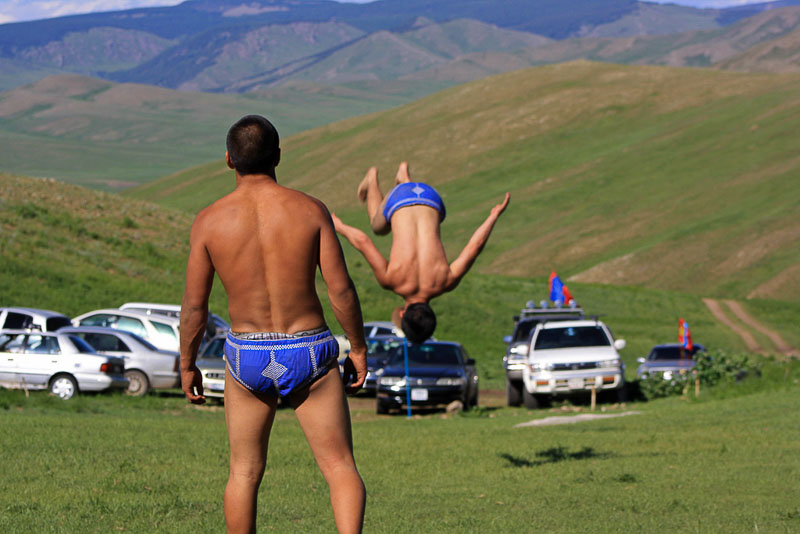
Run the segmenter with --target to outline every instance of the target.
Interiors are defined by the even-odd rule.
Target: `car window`
[[[28,338],[25,350],[26,353],[51,354],[60,354],[60,349],[57,338],[54,336],[30,335]]]
[[[202,358],[222,358],[224,354],[224,350],[225,338],[215,338],[210,341],[204,348],[202,352]]]
[[[142,321],[134,318],[119,316],[114,327],[120,330],[133,333],[146,338],[148,337],[146,329]]]
[[[25,338],[25,334],[4,334],[0,340],[0,351],[14,353],[19,353],[23,350]]]
[[[448,366],[461,365],[462,361],[460,353],[456,346],[450,345],[423,344],[421,345],[408,345],[408,354],[409,364],[425,366]],[[396,365],[400,364],[404,362],[404,350],[402,345],[397,347],[392,348],[391,364]]]
[[[32,316],[25,314],[14,312],[8,312],[6,318],[3,328],[10,329],[29,329],[33,324],[33,320]]]
[[[518,324],[513,336],[512,342],[528,341],[530,337],[531,333],[533,329],[538,323],[537,321],[523,321]]]
[[[91,326],[110,327],[114,327],[117,317],[112,315],[106,314],[96,314],[84,318],[79,321],[79,324],[83,326]]]
[[[79,333],[74,334],[89,344],[94,350],[102,352],[131,352],[129,347],[119,338],[116,336],[111,334],[89,333]]]
[[[606,334],[599,325],[595,326],[563,327],[542,329],[538,332],[535,343],[535,350],[540,350],[579,347],[608,346],[611,344]]]
[[[151,321],[151,323],[159,334],[167,337],[173,340],[177,339],[174,331],[170,325],[156,321]]]
[[[680,347],[675,346],[673,347],[658,347],[653,349],[648,357],[648,361],[678,360],[681,359],[681,354]],[[697,351],[697,349],[689,350],[684,349],[684,358],[692,358]]]
[[[57,330],[62,327],[71,326],[71,321],[66,317],[51,317],[46,320],[46,329],[49,331],[53,331]]]
[[[385,327],[377,327],[375,332],[374,335],[390,335],[394,334],[393,329]]]
[[[80,353],[86,353],[93,354],[95,353],[95,349],[82,339],[75,335],[69,335],[68,338],[72,343],[78,351]]]

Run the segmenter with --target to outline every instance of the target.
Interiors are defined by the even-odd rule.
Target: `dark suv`
[[[523,372],[527,361],[530,338],[537,324],[551,321],[584,319],[584,313],[582,308],[575,307],[563,308],[535,308],[531,302],[519,315],[514,315],[514,326],[512,335],[504,337],[503,341],[508,345],[502,363],[506,373],[506,397],[508,406],[518,406],[522,404]]]

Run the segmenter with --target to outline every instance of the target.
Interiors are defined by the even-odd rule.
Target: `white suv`
[[[594,389],[598,392],[615,391],[622,397],[624,385],[624,365],[617,351],[625,348],[625,340],[615,340],[605,324],[597,320],[577,320],[540,323],[532,334],[527,363],[523,372],[523,387],[522,395],[525,406],[532,409],[538,408],[547,397],[562,396],[588,392]]]

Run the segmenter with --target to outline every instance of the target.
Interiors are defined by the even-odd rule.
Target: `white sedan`
[[[128,380],[124,375],[124,359],[99,354],[80,338],[70,334],[21,330],[1,330],[0,335],[0,385],[8,388],[38,390],[48,389],[53,394],[67,400],[81,391],[101,391],[127,388]]]

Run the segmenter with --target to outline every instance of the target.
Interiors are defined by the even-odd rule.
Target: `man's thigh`
[[[352,436],[349,410],[337,366],[333,367],[327,374],[313,384],[305,391],[298,392],[290,397],[297,417],[317,461],[323,469],[330,462],[352,462]]]
[[[236,381],[226,368],[225,399],[225,414],[230,446],[232,470],[235,464],[244,467],[257,468],[265,463],[270,432],[274,419],[277,406],[277,398],[264,394],[257,394],[247,389]]]

